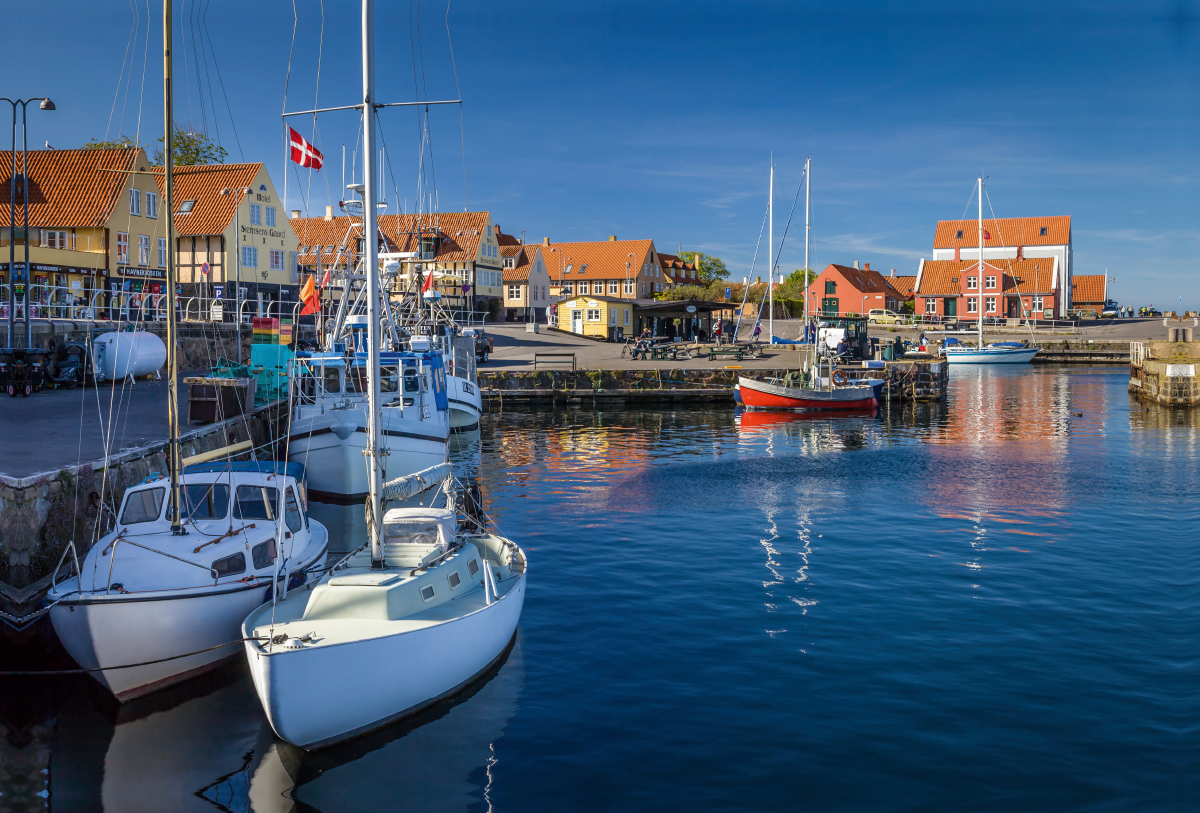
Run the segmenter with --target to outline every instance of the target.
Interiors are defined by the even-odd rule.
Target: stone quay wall
[[[1200,403],[1200,342],[1185,341],[1134,343],[1131,348],[1129,392],[1144,401],[1170,407],[1193,407]]]

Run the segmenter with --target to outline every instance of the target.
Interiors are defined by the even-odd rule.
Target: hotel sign
[[[131,277],[137,277],[161,279],[165,279],[166,275],[166,270],[146,267],[134,266],[118,266],[117,271],[119,275]]]

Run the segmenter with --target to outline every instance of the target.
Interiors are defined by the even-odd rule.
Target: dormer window
[[[1048,232],[1048,231],[1047,227],[1041,227],[1040,230],[1040,236],[1045,237],[1047,236]]]
[[[510,269],[515,267],[515,258],[508,257],[504,259],[504,268]]]
[[[956,235],[956,239],[962,239],[964,235],[963,230],[957,230]]]
[[[178,212],[180,214],[185,214],[189,213],[193,210],[196,200],[186,200],[181,203]]]

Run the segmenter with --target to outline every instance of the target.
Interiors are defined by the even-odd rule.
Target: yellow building
[[[576,334],[599,339],[609,339],[619,335],[627,336],[631,334],[633,302],[615,297],[599,296],[576,296],[566,298],[558,303],[557,310],[560,328]]]

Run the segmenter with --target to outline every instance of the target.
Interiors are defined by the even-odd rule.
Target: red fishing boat
[[[741,402],[748,408],[828,410],[860,410],[878,406],[874,387],[868,384],[839,385],[839,378],[848,383],[848,375],[839,369],[833,373],[833,386],[828,389],[816,389],[793,385],[797,382],[790,373],[787,378],[762,381],[741,377],[738,386]]]

